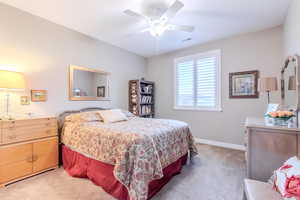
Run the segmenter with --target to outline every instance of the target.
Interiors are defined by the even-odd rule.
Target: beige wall
[[[284,50],[285,56],[293,55],[296,54],[300,55],[300,21],[300,11],[299,13],[300,7],[300,1],[298,0],[293,0],[290,6],[286,19],[284,27]]]
[[[8,66],[17,70],[25,73],[26,79],[28,86],[26,93],[28,95],[30,89],[44,89],[48,90],[48,101],[44,103],[33,103],[29,106],[20,106],[18,96],[20,93],[13,95],[13,101],[12,106],[14,111],[20,113],[29,112],[33,112],[37,114],[56,114],[62,111],[70,109],[76,109],[89,106],[107,106],[127,108],[128,98],[128,80],[144,77],[146,72],[145,59],[141,57],[121,49],[78,33],[16,9],[0,3],[0,66]],[[112,73],[111,82],[111,86],[112,102],[74,102],[68,101],[68,77],[67,79],[68,67],[71,64],[101,69]],[[5,106],[4,101],[3,93],[1,93],[0,112],[3,112]]]
[[[247,34],[213,42],[162,55],[148,59],[147,78],[156,82],[156,110],[158,117],[176,119],[185,121],[190,124],[193,133],[197,138],[206,139],[235,144],[243,144],[244,130],[243,123],[247,116],[262,117],[266,109],[267,98],[265,94],[260,95],[260,99],[229,99],[229,79],[228,73],[233,72],[252,70],[259,70],[261,76],[275,76],[279,75],[282,59],[282,27],[277,27],[272,29],[260,32]],[[223,112],[210,112],[188,111],[173,110],[174,89],[173,80],[174,70],[173,72],[175,58],[216,49],[222,49],[222,104]],[[279,94],[278,91],[273,98],[277,103]]]
[[[67,109],[76,109],[89,106],[102,106],[127,108],[128,98],[128,80],[143,77],[146,73],[146,64],[144,58],[138,56],[118,48],[73,31],[5,5],[0,4],[0,66],[8,66],[24,73],[28,87],[25,93],[13,93],[12,107],[14,112],[22,113],[33,112],[37,114],[56,114]],[[282,27],[272,29],[256,33],[252,33],[227,39],[217,41],[166,54],[148,59],[147,77],[156,82],[156,109],[158,117],[177,119],[188,122],[191,126],[193,133],[200,138],[232,143],[237,144],[242,144],[243,138],[243,122],[247,116],[262,116],[266,107],[266,98],[264,94],[257,99],[232,100],[228,98],[228,73],[232,72],[256,69],[260,70],[261,76],[270,76],[278,74],[282,59]],[[181,111],[173,110],[173,64],[174,58],[215,49],[222,49],[222,104],[223,112],[211,112]],[[112,72],[111,90],[113,102],[74,102],[68,101],[68,86],[67,73],[69,64],[91,67]],[[292,7],[285,27],[286,51],[290,52],[299,51],[299,45],[296,45],[299,29],[294,27],[298,13],[295,8]],[[44,103],[32,103],[28,106],[19,106],[19,95],[29,95],[30,89],[48,89],[48,101]],[[4,112],[4,95],[0,92],[0,112]],[[295,0],[294,5],[299,6],[299,1]]]

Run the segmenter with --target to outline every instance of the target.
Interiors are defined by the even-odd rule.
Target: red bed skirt
[[[63,167],[71,176],[75,177],[84,178],[88,178],[95,184],[101,187],[108,193],[119,200],[130,200],[126,187],[123,185],[114,177],[113,172],[114,166],[89,158],[81,154],[74,151],[63,145],[62,148],[62,153]],[[152,197],[166,184],[170,181],[172,177],[180,173],[183,165],[185,165],[187,160],[187,154],[180,158],[175,162],[163,169],[164,177],[160,179],[150,182],[149,186],[149,190],[148,199]]]

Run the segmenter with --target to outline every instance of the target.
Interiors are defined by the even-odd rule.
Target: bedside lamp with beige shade
[[[6,93],[6,109],[4,118],[7,119],[12,119],[9,112],[10,91],[23,90],[25,89],[25,82],[24,75],[21,73],[12,71],[0,70],[0,90],[4,90]]]
[[[275,77],[263,77],[265,78],[260,78],[259,81],[259,92],[266,92],[268,96],[268,104],[270,104],[270,92],[275,91],[279,90],[278,89],[277,78]]]

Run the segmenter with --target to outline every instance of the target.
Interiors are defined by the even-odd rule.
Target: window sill
[[[176,106],[172,109],[176,110],[189,111],[207,112],[221,112],[224,111],[220,108],[201,108],[185,107],[180,107]]]

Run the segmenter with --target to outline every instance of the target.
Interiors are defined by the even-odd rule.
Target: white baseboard
[[[221,147],[231,149],[237,150],[246,151],[246,150],[245,146],[241,145],[234,144],[221,142],[211,140],[196,138],[194,138],[196,143],[206,144],[209,145]]]

